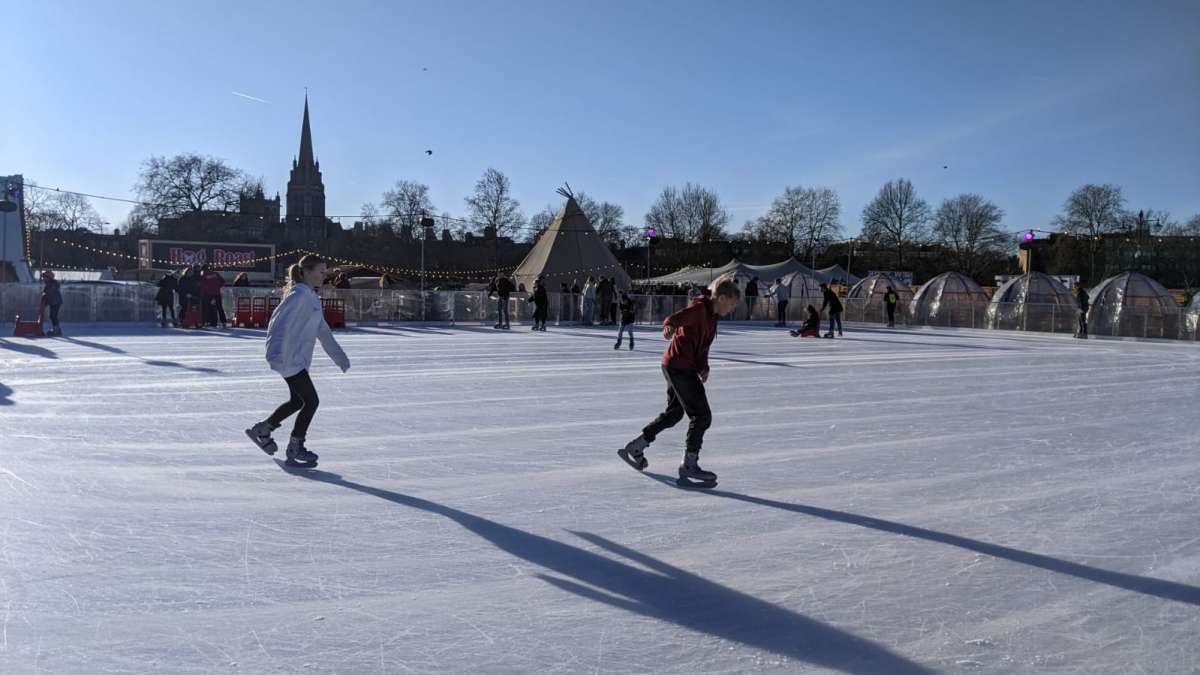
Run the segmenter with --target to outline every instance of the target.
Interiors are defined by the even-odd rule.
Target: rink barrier
[[[498,300],[483,291],[434,291],[321,288],[322,299],[336,300],[337,317],[345,323],[415,321],[493,325],[499,316]],[[1075,305],[1022,303],[941,303],[935,312],[914,313],[903,300],[896,310],[896,326],[917,325],[1070,334],[1075,332],[1079,313]],[[157,287],[146,285],[66,284],[61,285],[63,300],[59,319],[65,323],[108,322],[158,322]],[[1200,330],[1182,309],[1127,307],[1114,321],[1099,323],[1095,314],[1089,317],[1089,333],[1093,335],[1200,340]],[[239,308],[250,302],[253,325],[265,326],[282,293],[279,288],[225,287],[221,298],[226,308]],[[41,284],[0,284],[0,321],[11,321],[16,314],[35,315],[40,304]],[[658,324],[669,315],[686,307],[689,301],[685,295],[634,295],[637,323]],[[583,321],[583,298],[578,294],[549,293],[548,322],[553,325],[574,325]],[[843,322],[886,324],[886,309],[881,301],[858,298],[843,300]],[[732,313],[730,320],[775,322],[777,303],[771,298],[759,296],[751,301],[743,300]],[[535,308],[525,293],[514,294],[507,300],[512,322],[531,323]],[[798,325],[806,315],[807,304],[820,308],[821,297],[793,297],[786,310],[788,324]],[[597,300],[594,310],[594,323],[600,323],[601,309]],[[822,313],[822,330],[827,329],[828,317]]]

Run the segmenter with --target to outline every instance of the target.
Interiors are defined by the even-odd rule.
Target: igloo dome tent
[[[795,271],[782,276],[783,284],[790,287],[791,297],[787,309],[787,319],[792,320],[802,320],[807,317],[806,306],[812,304],[819,309],[823,298],[823,294],[819,286],[823,281],[806,268],[802,271]],[[762,289],[770,288],[770,284],[765,284]],[[759,292],[766,293],[766,289]]]
[[[902,314],[906,312],[913,299],[911,287],[895,280],[886,274],[876,272],[858,282],[849,290],[845,301],[846,319],[852,321],[887,321],[885,302],[885,296],[890,286],[898,295],[898,312]]]
[[[1089,334],[1101,335],[1178,338],[1179,334],[1181,313],[1178,305],[1169,291],[1156,281],[1142,274],[1134,272],[1125,272],[1104,280],[1091,290],[1089,298],[1090,305],[1088,319]]]
[[[1008,280],[998,288],[992,297],[987,310],[987,327],[995,329],[1041,331],[1052,332],[1073,332],[1077,323],[1078,310],[1076,301],[1070,290],[1057,279],[1040,272],[1031,272]]]
[[[1200,291],[1191,297],[1192,298],[1185,311],[1185,325],[1188,337],[1194,340],[1200,340]]]
[[[935,277],[927,282],[915,293],[910,308],[913,322],[919,324],[964,327],[979,327],[983,325],[988,303],[988,296],[974,280],[967,276],[957,272],[946,272]]]

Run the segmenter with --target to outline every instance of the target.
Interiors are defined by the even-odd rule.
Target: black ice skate
[[[686,451],[684,460],[679,467],[677,484],[681,487],[691,487],[708,488],[715,487],[717,483],[717,475],[700,467],[698,463],[698,453]]]
[[[271,433],[274,429],[268,422],[264,421],[256,424],[250,428],[245,430],[246,435],[264,452],[269,455],[274,455],[277,451],[277,444],[271,437]]]
[[[288,466],[304,468],[312,468],[317,466],[318,455],[307,450],[304,446],[304,440],[295,437],[291,437],[286,453],[286,459],[285,464]]]
[[[632,337],[630,339],[629,346],[629,350],[632,351],[634,350],[634,341]]]
[[[642,471],[648,467],[648,462],[644,455],[644,450],[650,445],[643,435],[639,435],[637,438],[631,441],[623,448],[617,451],[622,460],[638,471]]]

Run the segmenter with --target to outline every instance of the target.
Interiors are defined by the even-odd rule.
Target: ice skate
[[[677,484],[683,487],[712,487],[716,485],[717,477],[715,473],[702,469],[698,463],[698,452],[686,452],[683,461],[679,467]]]
[[[650,444],[643,435],[639,435],[638,437],[631,441],[623,448],[617,451],[621,459],[638,471],[642,471],[648,467],[648,462],[644,456],[644,451]]]
[[[823,337],[826,338],[830,338],[830,339],[834,338],[834,334],[831,332],[826,332]]]
[[[629,350],[632,351],[634,350],[634,341],[632,337],[631,338],[629,344]]]
[[[622,344],[620,340],[614,345],[614,350],[619,350]]]
[[[277,451],[277,444],[271,437],[271,433],[274,429],[268,422],[262,421],[245,430],[246,435],[262,450],[269,455],[274,455]]]
[[[304,468],[311,468],[317,466],[318,455],[307,450],[304,446],[304,440],[293,436],[290,439],[289,445],[286,451],[286,459],[285,464],[289,466]]]

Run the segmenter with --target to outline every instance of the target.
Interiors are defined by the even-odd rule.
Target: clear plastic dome
[[[1088,320],[1089,333],[1099,335],[1178,338],[1181,315],[1180,309],[1170,292],[1155,280],[1137,272],[1125,272],[1106,279],[1091,290]]]
[[[978,327],[982,325],[989,299],[981,287],[972,278],[957,272],[946,272],[935,277],[923,285],[916,293],[910,306],[914,324],[943,325],[965,327]]]
[[[1186,329],[1189,337],[1194,340],[1200,340],[1200,292],[1197,292],[1191,299],[1185,311],[1185,315]]]
[[[987,326],[996,329],[1056,332],[1072,332],[1077,323],[1078,311],[1076,297],[1058,279],[1039,272],[1032,272],[1010,279],[999,287],[993,295],[987,310]]]
[[[896,281],[884,273],[873,273],[857,283],[847,292],[846,303],[847,320],[876,321],[886,321],[885,296],[890,286],[898,295],[898,311],[905,312],[913,300],[913,293],[910,286]]]

